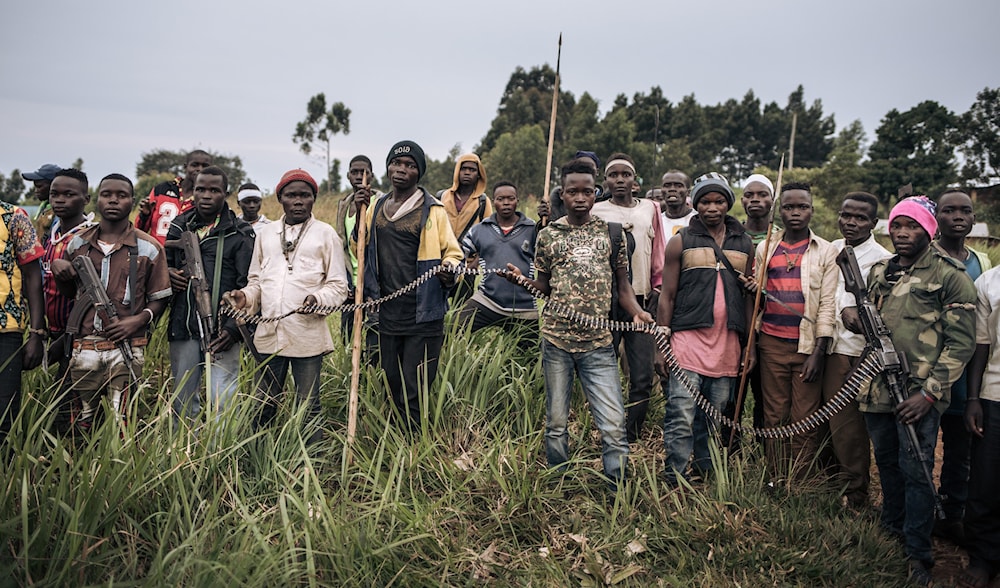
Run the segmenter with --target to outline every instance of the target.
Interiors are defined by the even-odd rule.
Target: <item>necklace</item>
[[[287,225],[282,218],[281,240],[282,252],[286,260],[287,268],[290,273],[293,269],[292,258],[294,257],[294,253],[301,239],[311,225],[311,218],[305,222],[296,238],[292,241],[287,240],[286,235],[286,231]]]
[[[791,257],[790,258],[787,250],[783,250],[783,254],[785,258],[786,264],[786,272],[791,272],[795,267],[802,256],[802,252],[801,252]]]

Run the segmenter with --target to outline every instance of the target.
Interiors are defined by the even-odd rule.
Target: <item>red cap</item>
[[[290,183],[296,181],[302,181],[308,184],[312,189],[314,196],[318,193],[318,185],[314,178],[309,173],[302,169],[295,169],[287,172],[282,176],[278,183],[275,191],[276,195],[280,195],[281,191]]]

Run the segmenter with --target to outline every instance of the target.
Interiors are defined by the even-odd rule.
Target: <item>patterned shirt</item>
[[[611,304],[612,270],[610,262],[611,244],[607,223],[593,215],[583,226],[571,226],[562,218],[552,223],[539,233],[536,245],[535,267],[538,274],[550,274],[550,299],[568,306],[578,312],[594,317],[607,318]],[[580,353],[595,350],[611,343],[612,338],[610,330],[590,328],[556,315],[546,306],[542,314],[542,335],[548,342],[569,353]],[[627,252],[624,246],[619,248],[615,268],[627,268]]]
[[[768,292],[799,313],[805,313],[805,299],[801,284],[801,274],[802,258],[810,242],[806,239],[792,245],[782,241],[769,261],[767,271],[767,288]],[[765,306],[761,331],[767,334],[788,340],[798,340],[801,317],[773,301],[769,298]]]
[[[185,198],[180,186],[182,180],[178,178],[173,181],[160,183],[153,188],[148,197],[151,203],[152,212],[147,216],[140,215],[136,218],[135,227],[151,235],[162,245],[164,244],[170,225],[174,218],[193,207],[193,200]]]
[[[45,301],[45,313],[50,333],[60,333],[65,330],[68,318],[73,306],[74,300],[63,295],[59,290],[55,279],[50,269],[51,261],[62,258],[69,243],[76,234],[94,225],[91,219],[87,218],[84,222],[63,233],[56,226],[45,242],[45,253],[42,259],[42,267],[43,289]]]
[[[11,204],[0,201],[0,274],[4,279],[0,280],[0,296],[3,306],[0,316],[0,333],[21,332],[27,327],[28,319],[27,303],[22,291],[22,276],[20,267],[39,259],[45,254],[39,242],[30,218],[24,210]]]

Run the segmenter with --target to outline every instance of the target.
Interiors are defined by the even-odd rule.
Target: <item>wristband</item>
[[[148,312],[150,317],[146,324],[147,325],[151,324],[155,318],[153,311],[148,308],[144,308],[143,307],[142,312]]]
[[[927,402],[932,404],[936,402],[936,399],[926,391],[921,389],[921,393],[924,398]]]
[[[29,334],[35,334],[43,337],[43,338],[48,336],[48,331],[42,328],[33,329],[29,328],[28,331]]]

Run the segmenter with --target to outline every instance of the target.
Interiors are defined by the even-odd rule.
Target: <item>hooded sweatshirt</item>
[[[454,233],[460,243],[463,239],[467,230],[487,217],[493,214],[492,203],[485,193],[487,184],[486,174],[479,157],[474,154],[464,154],[457,159],[455,167],[452,186],[441,193],[439,197],[443,204]],[[459,188],[459,172],[463,162],[474,162],[479,170],[479,179],[471,194],[459,212],[456,202],[456,194]],[[482,213],[478,212],[482,203]]]

